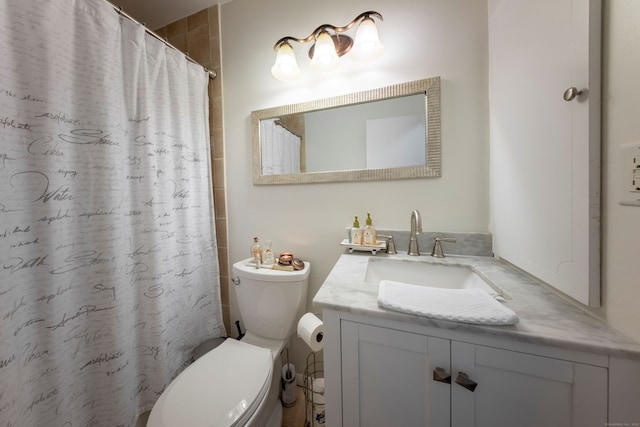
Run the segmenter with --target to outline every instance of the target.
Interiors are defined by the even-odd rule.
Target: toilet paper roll
[[[324,394],[325,387],[324,386],[324,378],[317,378],[313,380],[312,385],[312,390],[315,394],[316,393]]]
[[[317,316],[312,313],[305,313],[298,322],[297,333],[300,338],[315,352],[322,350],[323,346],[323,323]]]

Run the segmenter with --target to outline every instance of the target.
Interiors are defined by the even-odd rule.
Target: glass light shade
[[[300,76],[301,72],[298,66],[293,49],[289,43],[284,43],[278,48],[275,63],[271,69],[271,72],[274,77],[280,80],[295,80]]]
[[[315,43],[313,55],[310,65],[312,69],[320,71],[330,71],[336,69],[340,64],[340,60],[336,52],[335,45],[331,37],[327,32],[323,31],[318,37]]]
[[[381,56],[384,50],[383,46],[379,41],[377,28],[374,22],[371,18],[365,18],[360,24],[357,31],[354,46],[351,52],[351,57],[356,60],[361,61],[373,60]]]

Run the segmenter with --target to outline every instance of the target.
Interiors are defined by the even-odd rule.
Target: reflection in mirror
[[[286,184],[349,181],[366,181],[440,176],[440,79],[436,77],[337,97],[252,112],[253,160],[254,184]]]

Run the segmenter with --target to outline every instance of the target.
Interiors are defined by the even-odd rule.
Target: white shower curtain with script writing
[[[0,254],[0,425],[21,427],[134,426],[139,413],[150,408],[168,383],[189,364],[193,349],[208,338],[223,336],[211,177],[208,117],[208,75],[202,67],[188,62],[185,56],[145,33],[143,27],[121,16],[104,0],[3,0],[0,4]]]
[[[267,175],[272,175],[300,173],[301,143],[301,138],[280,125],[276,123],[276,119],[266,119],[260,121],[261,157],[262,155],[262,174]]]

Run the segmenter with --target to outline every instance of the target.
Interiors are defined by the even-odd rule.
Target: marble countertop
[[[313,299],[313,307],[334,310],[444,329],[476,333],[501,338],[574,350],[640,359],[640,344],[616,331],[603,321],[561,297],[532,277],[506,263],[491,257],[449,255],[442,260],[427,256],[410,256],[400,252],[396,255],[379,254],[374,256],[406,261],[469,266],[483,278],[504,292],[509,299],[503,303],[518,315],[519,321],[516,325],[504,326],[489,326],[446,321],[392,311],[377,306],[378,286],[365,282],[365,275],[370,254],[342,254]]]

